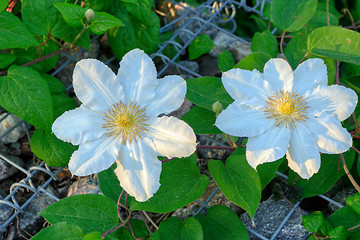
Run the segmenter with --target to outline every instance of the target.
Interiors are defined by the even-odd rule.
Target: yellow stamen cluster
[[[129,140],[131,144],[132,140],[136,141],[139,137],[141,140],[141,133],[147,130],[148,125],[145,123],[148,119],[145,114],[145,108],[140,108],[140,106],[135,103],[131,102],[127,105],[126,105],[120,101],[120,102],[113,105],[105,115],[103,119],[107,122],[103,126],[107,131],[107,136],[113,136],[116,138],[120,136],[122,139],[122,143],[126,144],[127,140]]]
[[[265,111],[269,116],[270,114],[269,118],[274,118],[277,122],[277,126],[283,126],[287,127],[294,128],[296,122],[300,122],[306,120],[307,109],[309,108],[307,105],[306,98],[300,96],[295,92],[291,93],[283,90],[279,92],[281,93],[276,93],[265,102],[268,104]]]

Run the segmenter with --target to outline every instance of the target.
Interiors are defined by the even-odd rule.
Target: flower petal
[[[136,102],[140,107],[144,107],[155,98],[155,90],[158,84],[156,69],[154,64],[150,57],[143,51],[139,49],[135,49],[128,52],[123,58],[120,63],[120,67],[118,71],[117,79],[120,81],[124,89],[125,95],[125,103],[127,104],[131,101]]]
[[[262,75],[256,70],[251,71],[240,69],[232,69],[222,74],[222,81],[224,86],[226,90],[232,98],[236,100],[240,100],[243,104],[258,106],[264,106],[267,98],[273,94],[272,88],[268,82],[262,79]]]
[[[279,92],[281,90],[289,91],[292,89],[294,77],[293,70],[292,70],[290,65],[283,59],[279,58],[273,58],[275,59],[271,59],[265,64],[263,78],[270,83],[272,87],[275,92]]]
[[[156,150],[160,155],[165,156],[169,158],[178,157],[186,157],[191,155],[196,149],[196,137],[191,127],[183,121],[180,120],[174,117],[169,117],[165,116],[156,119],[151,125],[149,131],[149,136],[152,140],[155,146]]]
[[[328,112],[335,115],[339,121],[343,121],[351,115],[355,108],[357,104],[358,98],[356,93],[352,89],[337,85],[333,85],[331,86],[320,86],[313,91],[313,92],[309,94],[308,98],[308,102],[312,112],[318,116],[324,112]]]
[[[328,114],[323,114],[322,116],[315,118],[311,118],[305,123],[308,128],[317,139],[317,144],[319,148],[320,152],[324,153],[333,154],[337,154],[342,153],[348,150],[352,145],[352,138],[350,134],[346,129],[342,127],[340,121],[333,116]]]
[[[315,88],[319,86],[327,86],[328,83],[327,68],[323,60],[318,58],[310,59],[305,61],[298,66],[294,72],[294,82],[293,91],[296,91],[298,94],[302,95],[307,91]]]
[[[255,169],[258,165],[263,163],[275,161],[284,156],[288,147],[290,138],[290,130],[285,127],[275,127],[258,136],[254,137],[249,137],[246,147],[246,157],[249,164]]]
[[[111,106],[116,103],[123,98],[124,93],[122,87],[120,83],[116,78],[116,76],[111,69],[101,62],[95,59],[85,59],[81,60],[76,64],[73,75],[73,84],[75,93],[79,100],[89,108],[95,111],[99,111],[104,112]]]
[[[80,176],[84,176],[99,172],[108,168],[114,163],[116,159],[121,148],[121,141],[117,139],[104,135],[96,140],[90,142],[86,142],[80,145],[78,150],[74,152],[70,159],[69,166],[69,170],[75,175]]]
[[[262,134],[269,129],[275,126],[275,122],[272,118],[268,118],[265,113],[263,108],[252,108],[240,103],[237,100],[231,104],[224,110],[220,113],[216,120],[215,125],[217,127],[222,131],[226,133],[234,136],[243,137],[253,137]]]
[[[290,144],[286,155],[287,157],[289,167],[294,171],[299,174],[300,177],[307,179],[311,177],[315,173],[317,173],[320,167],[321,160],[315,137],[314,137],[304,124],[301,123],[297,123],[295,128],[291,132]]]
[[[159,84],[156,89],[155,96],[154,100],[150,103],[146,109],[148,116],[152,116],[156,117],[162,113],[167,114],[179,108],[183,102],[185,97],[186,91],[186,82],[182,77],[173,75],[169,75],[159,80]]]
[[[52,130],[57,137],[62,140],[68,142],[72,143],[74,145],[78,145],[92,140],[97,139],[103,135],[106,131],[101,127],[104,123],[103,116],[96,112],[91,110],[83,104],[80,107],[66,112],[56,119],[52,126]]]
[[[115,172],[120,182],[121,187],[130,195],[135,197],[136,200],[142,202],[147,200],[152,197],[155,192],[159,189],[160,185],[161,162],[158,159],[153,145],[149,139],[145,139],[123,146],[116,161],[117,165]]]

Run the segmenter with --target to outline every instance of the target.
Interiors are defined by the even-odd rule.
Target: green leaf
[[[290,32],[294,32],[302,28],[314,15],[316,10],[317,0],[273,0],[271,3],[271,16],[272,20],[277,27],[284,31]]]
[[[63,83],[58,79],[57,78],[45,73],[40,73],[41,77],[47,82],[51,95],[62,93],[63,93],[67,90],[66,89]]]
[[[333,26],[327,26],[325,27],[317,28],[310,34],[308,38],[307,45],[308,51],[316,55],[321,56],[329,57],[338,60],[352,63],[360,65],[360,33],[354,31],[339,27]]]
[[[77,105],[74,99],[69,97],[64,93],[62,93],[53,95],[52,96],[54,108],[53,114],[54,118],[55,119],[62,115],[65,111],[71,110],[76,108],[77,106]]]
[[[95,11],[105,10],[110,7],[114,0],[85,0],[85,6],[89,7],[90,8]]]
[[[318,172],[313,175],[310,179],[306,179],[298,178],[298,176],[295,172],[291,171],[289,173],[289,178],[288,180],[290,184],[294,184],[302,188],[302,197],[306,198],[311,197],[325,193],[330,190],[330,189],[339,178],[345,174],[344,170],[341,166],[341,161],[339,155],[331,154],[321,154],[321,166]],[[355,151],[351,148],[349,151],[343,154],[348,168],[350,169],[354,162],[355,155]],[[335,167],[339,165],[341,167]]]
[[[278,49],[278,42],[274,36],[269,30],[265,30],[264,32],[260,33],[261,32],[256,32],[253,37],[251,43],[251,51],[254,52],[264,52],[268,54],[273,58],[277,57]]]
[[[59,223],[49,226],[44,229],[43,229],[33,237],[32,236],[31,240],[49,240],[50,235],[52,240],[82,240],[84,235],[83,231],[82,230],[79,226],[72,224],[74,223],[63,222],[59,222]]]
[[[360,215],[360,193],[357,193],[347,198],[346,201],[354,211]]]
[[[187,89],[186,98],[190,101],[197,105],[207,109],[212,110],[212,105],[218,100],[224,107],[224,108],[234,101],[229,95],[223,86],[220,78],[214,77],[200,77],[202,78],[188,79],[186,81],[187,85]]]
[[[348,230],[344,227],[342,226],[338,226],[340,227],[337,227],[331,230],[329,234],[331,239],[332,240],[344,240],[348,239],[348,237],[350,234]]]
[[[51,125],[53,121],[53,104],[48,85],[38,72],[28,67],[23,67],[12,65],[8,71],[8,75],[0,78],[0,105],[10,112],[15,114],[24,120],[37,127],[45,131],[51,132]]]
[[[318,4],[317,9],[315,14],[311,19],[306,26],[308,32],[312,32],[314,29],[325,26],[328,26],[328,20],[327,15],[326,4],[322,2],[318,2]],[[334,26],[338,26],[339,24],[338,17],[341,17],[339,16],[335,16],[336,13],[331,12],[334,11],[338,11],[335,9],[330,7],[330,11],[332,8],[333,10],[329,12],[329,15],[330,25]]]
[[[56,42],[51,39],[49,40],[48,40],[46,44],[39,47],[34,47],[26,49],[14,49],[12,52],[16,55],[16,59],[15,64],[18,65],[22,65],[30,62],[43,56],[45,56],[54,52],[58,51],[60,47],[59,46]],[[51,57],[30,65],[30,67],[39,72],[47,72],[54,68],[57,63],[59,58],[59,54],[57,54]],[[48,36],[44,36],[44,37],[41,42],[43,43],[47,40]],[[40,54],[41,51],[41,56]]]
[[[21,15],[23,20],[25,24],[31,32],[38,36],[47,35],[45,34],[50,33],[51,30],[56,23],[58,16],[60,15],[58,10],[52,4],[56,2],[61,2],[61,0],[23,0],[21,3]]]
[[[294,33],[294,35],[289,42],[285,49],[284,53],[292,69],[296,69],[300,62],[306,54],[307,53],[306,48],[307,50],[307,35],[301,32],[296,32],[298,33]]]
[[[39,46],[39,44],[34,37],[29,31],[21,20],[12,14],[6,11],[1,11],[0,14],[0,50],[5,49],[19,48],[26,47]]]
[[[104,232],[116,226],[117,226],[118,220],[117,207],[115,202],[108,197],[96,194],[86,194],[82,195],[76,195],[62,199],[59,201],[51,205],[39,213],[43,217],[52,224],[56,224],[63,221],[79,226],[85,233],[98,231],[99,232]]]
[[[66,23],[70,26],[75,27],[79,27],[84,26],[84,24],[83,20],[85,16],[85,9],[79,6],[74,4],[64,3],[54,3],[55,7],[60,11]]]
[[[257,166],[257,171],[259,175],[261,183],[262,189],[264,189],[267,184],[275,177],[277,169],[282,163],[284,158],[283,158],[273,162],[264,163]]]
[[[110,168],[99,173],[98,174],[98,179],[101,192],[105,195],[111,198],[116,202],[118,202],[118,199],[123,189],[121,188],[120,183],[114,171],[117,166],[115,162]],[[125,195],[125,194],[123,194],[122,202],[124,205]]]
[[[91,23],[90,28],[91,32],[98,35],[103,34],[111,28],[113,27],[124,26],[124,25],[121,20],[107,13],[103,12],[96,12],[92,20],[91,18]]]
[[[216,120],[216,116],[214,112],[204,108],[197,106],[195,106],[189,110],[184,116],[183,114],[182,120],[189,124],[192,129],[193,129],[195,133],[200,134],[214,134],[221,133],[221,131],[215,126],[214,125]]]
[[[182,158],[174,159],[168,162],[163,163],[163,167],[160,178],[160,183],[161,185],[159,189],[152,198],[145,202],[138,202],[134,200],[131,201],[131,210],[141,210],[160,213],[170,212],[182,207],[194,201],[203,194],[210,180],[205,175],[201,175],[197,163],[197,156],[194,154],[187,158]]]
[[[252,53],[247,56],[238,62],[234,67],[234,68],[238,68],[252,71],[253,69],[257,69],[258,71],[262,72],[265,64],[267,62],[271,59],[271,56],[266,53],[262,52],[255,52],[257,53]]]
[[[155,13],[151,11],[146,21],[141,21],[130,15],[126,10],[123,4],[119,1],[114,1],[113,7],[114,16],[121,20],[125,26],[115,28],[111,28],[108,33],[108,37],[109,43],[114,53],[119,60],[129,51],[135,48],[139,48],[143,50],[149,54],[154,52],[158,49],[158,45],[160,44],[159,38],[160,32],[160,19]]]
[[[16,57],[16,55],[12,54],[4,53],[0,53],[0,69],[5,68],[7,67],[15,61]]]
[[[195,218],[201,223],[204,236],[204,239],[209,240],[225,240],[229,239],[234,240],[244,240],[249,239],[249,237],[246,229],[239,218],[232,210],[227,207],[223,205],[214,205],[209,208],[207,212],[206,216],[201,214],[196,215]]]
[[[145,221],[143,221],[136,219],[130,219],[130,223],[136,237],[141,239],[147,237],[149,234],[149,232],[144,222]],[[121,240],[125,239],[131,240],[135,239],[133,238],[130,230],[125,228],[122,228],[118,230],[115,235],[116,239],[121,239]],[[128,224],[125,226],[128,227]]]
[[[187,218],[185,222],[184,222],[180,219],[176,217],[171,217],[160,223],[159,229],[161,238],[162,239],[185,240],[202,240],[203,238],[203,231],[201,225],[197,219],[193,218]]]
[[[225,50],[221,52],[218,57],[218,65],[219,69],[223,72],[225,72],[233,68],[235,64],[232,54],[227,50]]]
[[[315,232],[315,233],[319,231],[321,227],[325,225],[325,219],[323,215],[320,211],[315,211],[310,215],[306,215],[302,216],[302,219],[304,227],[310,232]]]
[[[106,234],[104,239],[102,237],[102,233],[98,232],[92,232],[87,234],[81,239],[83,240],[117,240],[119,239],[112,236],[108,235],[107,236]]]
[[[261,184],[260,179],[257,173],[247,162],[245,155],[245,149],[239,148],[233,152],[233,153],[226,161],[225,167],[221,161],[213,160],[209,160],[209,170],[212,176],[226,197],[231,201],[241,207],[248,212],[252,219],[253,218],[256,210],[261,198]]]
[[[131,15],[139,21],[142,22],[146,22],[149,17],[149,16],[151,13],[151,9],[154,3],[154,1],[150,0],[121,0],[125,6],[126,9],[129,13]]]
[[[327,219],[334,227],[337,227],[342,226],[348,229],[358,225],[360,224],[360,215],[355,212],[350,206],[345,206],[329,216]],[[358,228],[357,230],[356,228],[357,232],[359,232]]]
[[[71,143],[67,143],[60,140],[53,134],[46,133],[38,129],[37,128],[34,132],[30,142],[31,151],[39,158],[44,161],[50,166],[59,167],[63,167],[67,166],[70,158],[72,154],[76,149]]]
[[[9,3],[9,1],[7,0],[0,0],[0,12],[6,9]]]
[[[189,47],[189,59],[192,60],[197,58],[204,54],[208,53],[215,45],[213,41],[211,39],[207,34],[203,34],[193,40]]]

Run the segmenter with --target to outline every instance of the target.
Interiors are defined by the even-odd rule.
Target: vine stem
[[[21,66],[28,66],[44,60],[48,58],[52,57],[63,52],[66,52],[70,50],[67,48],[63,49],[62,49],[47,55],[41,57],[30,62],[24,64]],[[0,72],[0,76],[6,75],[7,71],[2,71],[4,72]]]
[[[346,165],[346,163],[344,159],[343,155],[341,152],[340,156],[344,170],[350,181],[357,191],[360,193],[360,187],[354,179],[348,169]]]
[[[215,146],[203,145],[199,145],[198,144],[197,149],[219,149],[228,150],[232,150],[232,151],[236,149],[234,147],[226,146]]]
[[[285,35],[285,31],[283,31],[283,33],[281,37],[280,44],[280,50],[285,60],[288,62],[288,61],[283,51],[283,43]]]
[[[326,0],[326,8],[327,18],[327,22],[328,26],[330,26],[330,22],[329,7],[329,0]]]

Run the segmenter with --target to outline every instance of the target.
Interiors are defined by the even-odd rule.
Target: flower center
[[[304,121],[307,117],[306,116],[308,107],[307,105],[306,98],[299,96],[296,92],[292,93],[285,91],[281,90],[280,93],[276,93],[265,102],[269,105],[265,109],[266,114],[270,115],[269,118],[274,118],[277,122],[277,126],[283,126],[293,128],[296,122]]]
[[[144,113],[146,108],[140,108],[140,106],[135,103],[131,102],[127,105],[121,102],[114,104],[104,116],[104,120],[107,122],[103,126],[107,131],[107,135],[117,137],[121,136],[123,145],[129,140],[130,144],[134,138],[135,142],[139,137],[141,140],[141,133],[147,130],[148,125],[146,123],[148,119]]]

